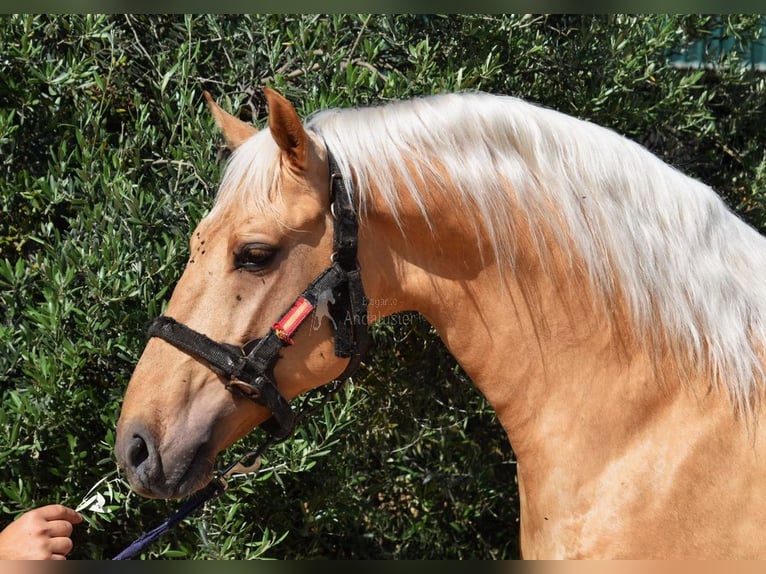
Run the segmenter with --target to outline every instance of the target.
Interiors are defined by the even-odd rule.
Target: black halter
[[[188,354],[206,363],[212,370],[225,379],[227,388],[241,393],[255,402],[270,409],[273,416],[260,426],[280,441],[292,434],[295,424],[295,413],[279,391],[273,379],[273,369],[282,348],[293,343],[291,336],[316,307],[322,295],[330,290],[333,296],[329,308],[334,330],[335,354],[339,357],[351,359],[339,379],[348,378],[358,367],[369,345],[369,335],[367,329],[367,299],[364,292],[357,256],[358,226],[355,210],[352,203],[353,189],[344,180],[332,155],[328,150],[330,177],[330,205],[334,223],[334,251],[331,265],[315,278],[277,322],[265,337],[251,341],[241,348],[230,344],[217,342],[167,316],[161,316],[152,321],[147,330],[149,336],[163,339]]]

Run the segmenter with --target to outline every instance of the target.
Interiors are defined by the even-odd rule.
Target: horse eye
[[[267,266],[275,256],[277,250],[274,247],[262,244],[247,244],[234,253],[234,265],[236,269],[242,269],[252,271],[256,271],[261,270]]]

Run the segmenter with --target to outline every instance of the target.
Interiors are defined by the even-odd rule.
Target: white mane
[[[763,374],[758,356],[760,342],[766,340],[766,240],[731,213],[711,188],[678,172],[638,145],[607,129],[509,97],[480,94],[448,94],[360,109],[328,110],[316,114],[306,125],[320,134],[334,154],[346,178],[355,177],[361,215],[365,216],[367,190],[374,187],[396,217],[401,193],[408,193],[433,225],[418,179],[455,190],[463,210],[492,240],[498,262],[512,269],[515,245],[514,218],[523,217],[532,224],[533,239],[544,259],[543,230],[551,234],[571,261],[581,261],[595,288],[610,298],[618,291],[626,298],[637,332],[655,333],[654,340],[675,341],[691,361],[708,366],[716,383],[726,386],[736,406],[748,408]],[[258,178],[265,183],[274,177],[244,161],[244,150],[236,153],[224,181]],[[420,172],[413,177],[407,166],[418,165]],[[396,189],[394,181],[406,181],[406,190]],[[259,189],[252,180],[243,188]]]

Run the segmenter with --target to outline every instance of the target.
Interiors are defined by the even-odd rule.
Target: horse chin
[[[207,485],[213,477],[215,457],[199,450],[187,468],[185,474],[173,485],[171,481],[171,492],[162,498],[182,498],[192,494]],[[210,450],[207,445],[203,445],[206,451]]]

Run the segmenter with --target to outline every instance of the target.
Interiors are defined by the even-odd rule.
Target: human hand
[[[7,560],[65,560],[67,554],[73,549],[73,543],[70,537],[73,530],[73,525],[80,523],[83,519],[77,512],[63,505],[53,504],[28,511],[13,522],[0,532],[0,559]]]

